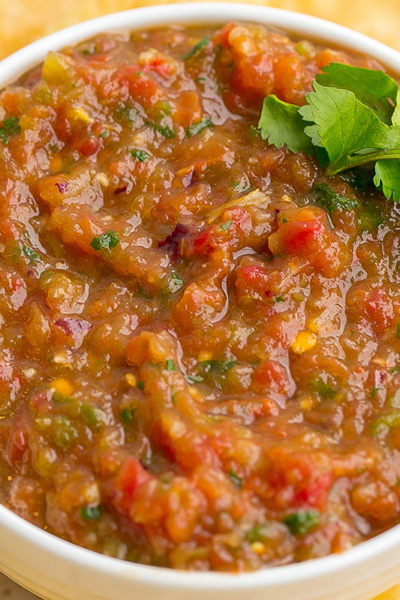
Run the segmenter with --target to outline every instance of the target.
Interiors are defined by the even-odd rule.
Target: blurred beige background
[[[135,7],[168,2],[168,0],[0,0],[0,58],[37,38],[56,30],[80,21],[104,14]],[[241,0],[243,2],[289,9],[310,14],[343,24],[367,34],[400,50],[399,26],[400,22],[400,0],[252,0],[248,2]]]

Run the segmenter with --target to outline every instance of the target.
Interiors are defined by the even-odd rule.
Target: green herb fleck
[[[239,363],[230,358],[229,358],[222,362],[215,360],[202,361],[199,364],[207,373],[213,370],[222,373],[226,373],[236,365]]]
[[[398,323],[397,328],[397,336],[400,340],[400,323]]]
[[[256,140],[261,138],[260,132],[258,128],[253,125],[251,125],[249,131],[251,139]]]
[[[175,364],[175,362],[171,359],[167,359],[166,362],[166,370],[171,371],[175,371],[177,370]]]
[[[75,401],[73,397],[62,393],[56,390],[53,392],[52,399],[53,401],[58,404],[72,403]]]
[[[194,46],[183,56],[183,60],[186,61],[190,58],[197,54],[200,50],[208,44],[210,40],[210,36],[208,35],[207,35]]]
[[[172,293],[176,292],[184,285],[184,281],[177,275],[174,273],[171,274],[171,279],[169,282],[168,286],[170,290]]]
[[[310,385],[311,389],[317,393],[319,397],[324,400],[328,400],[332,399],[336,396],[337,392],[331,385],[323,380],[323,378],[318,376],[311,380]]]
[[[144,389],[144,382],[139,380],[140,381],[137,381],[136,385],[139,390],[143,391]]]
[[[95,506],[90,506],[90,505],[85,507],[80,510],[80,516],[85,520],[95,520],[99,519],[102,513],[103,509],[101,505]]]
[[[171,399],[173,404],[176,405],[177,403],[177,396],[176,392],[172,390],[171,393]]]
[[[284,520],[284,522],[290,530],[292,534],[297,535],[302,535],[306,534],[316,527],[319,523],[319,513],[316,511],[309,510],[311,511],[300,511],[287,516]]]
[[[146,121],[145,124],[150,127],[151,127],[156,131],[165,137],[169,139],[171,139],[175,138],[175,133],[173,129],[169,126],[167,125],[163,125],[165,126],[150,121]]]
[[[231,220],[227,220],[227,221],[222,224],[221,224],[220,228],[224,231],[227,231],[230,227],[232,225],[232,221]]]
[[[103,131],[99,134],[100,139],[101,138],[105,138],[109,136],[109,131],[107,130],[105,130]]]
[[[21,128],[19,124],[19,119],[16,117],[11,117],[4,120],[3,124],[0,128],[0,138],[2,141],[3,145],[7,145],[10,139],[13,135],[17,135],[21,133]]]
[[[377,203],[373,201],[366,201],[363,202],[361,211],[358,216],[358,224],[359,228],[362,232],[366,231],[371,232],[375,231],[384,223],[385,219]]]
[[[81,412],[84,419],[87,424],[93,426],[99,426],[102,422],[103,411],[99,408],[95,406],[88,404],[83,404],[81,408]]]
[[[370,398],[372,398],[376,397],[381,388],[377,387],[373,387],[370,392]]]
[[[242,489],[243,483],[243,478],[239,476],[236,472],[231,469],[228,472],[228,476],[229,478],[232,482],[238,489]]]
[[[90,245],[94,250],[98,251],[102,249],[110,250],[114,248],[118,245],[120,241],[117,235],[113,230],[109,230],[109,231],[97,237],[94,237]]]
[[[213,123],[210,117],[208,117],[198,122],[192,124],[187,127],[186,132],[186,137],[189,138],[194,136],[200,133],[205,129],[209,127],[213,127]]]
[[[143,163],[144,162],[150,157],[150,154],[143,150],[137,149],[131,149],[133,150],[129,150],[129,152],[132,156],[138,160]]]
[[[133,123],[136,117],[137,113],[137,112],[134,108],[127,106],[119,106],[114,110],[116,117],[122,120],[126,120],[132,123]]]
[[[351,199],[344,196],[333,191],[329,185],[325,183],[318,184],[314,183],[310,191],[310,196],[315,203],[321,205],[330,214],[339,209],[346,211],[350,211],[359,207],[359,203],[357,199]]]
[[[285,298],[281,295],[280,295],[275,298],[275,303],[278,303],[285,302]]]
[[[267,532],[269,528],[266,524],[260,525],[262,524],[258,524],[246,532],[246,539],[251,543],[264,541],[267,536]]]
[[[42,257],[36,252],[31,248],[27,246],[23,246],[22,250],[29,262],[31,264],[37,261],[41,261]]]
[[[132,407],[128,407],[130,408],[126,408],[121,411],[121,417],[124,423],[128,424],[132,419],[134,414],[136,411],[136,409]]]

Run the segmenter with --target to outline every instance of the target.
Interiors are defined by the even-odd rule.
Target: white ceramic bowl
[[[393,529],[344,553],[284,567],[265,569],[254,573],[237,575],[210,573],[182,572],[138,565],[100,555],[73,545],[36,528],[0,505],[0,570],[31,591],[48,600],[188,600],[241,600],[245,597],[249,600],[368,600],[400,582],[400,525]],[[376,41],[343,27],[305,15],[264,7],[235,4],[191,3],[137,9],[106,16],[79,24],[46,37],[13,54],[0,63],[0,88],[42,60],[49,50],[56,50],[85,39],[103,31],[140,28],[171,23],[222,23],[232,20],[252,21],[274,26],[305,37],[321,40],[374,56],[384,65],[400,75],[400,54]]]

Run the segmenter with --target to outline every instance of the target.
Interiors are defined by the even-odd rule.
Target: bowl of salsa
[[[367,600],[399,581],[400,461],[400,273],[399,269],[400,129],[398,53],[362,35],[315,18],[279,10],[232,4],[186,4],[138,9],[82,23],[35,42],[2,62],[0,104],[0,336],[0,492],[1,570],[43,598],[124,600],[129,598],[240,597],[309,600]]]

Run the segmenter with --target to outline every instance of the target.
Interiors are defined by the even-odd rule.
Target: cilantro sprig
[[[108,250],[108,251],[116,247],[120,242],[120,241],[117,235],[114,231],[110,229],[110,230],[103,234],[99,236],[93,238],[90,246],[96,251],[103,249]]]
[[[283,101],[272,95],[265,98],[258,126],[262,137],[278,148],[285,144],[293,152],[302,151],[307,154],[315,154],[329,176],[351,169],[373,165],[375,169],[374,184],[381,189],[386,197],[396,202],[400,200],[400,94],[398,84],[388,75],[382,71],[371,70],[337,63],[332,63],[323,68],[323,73],[317,76],[313,86],[313,91],[306,96],[306,104],[301,108]]]

